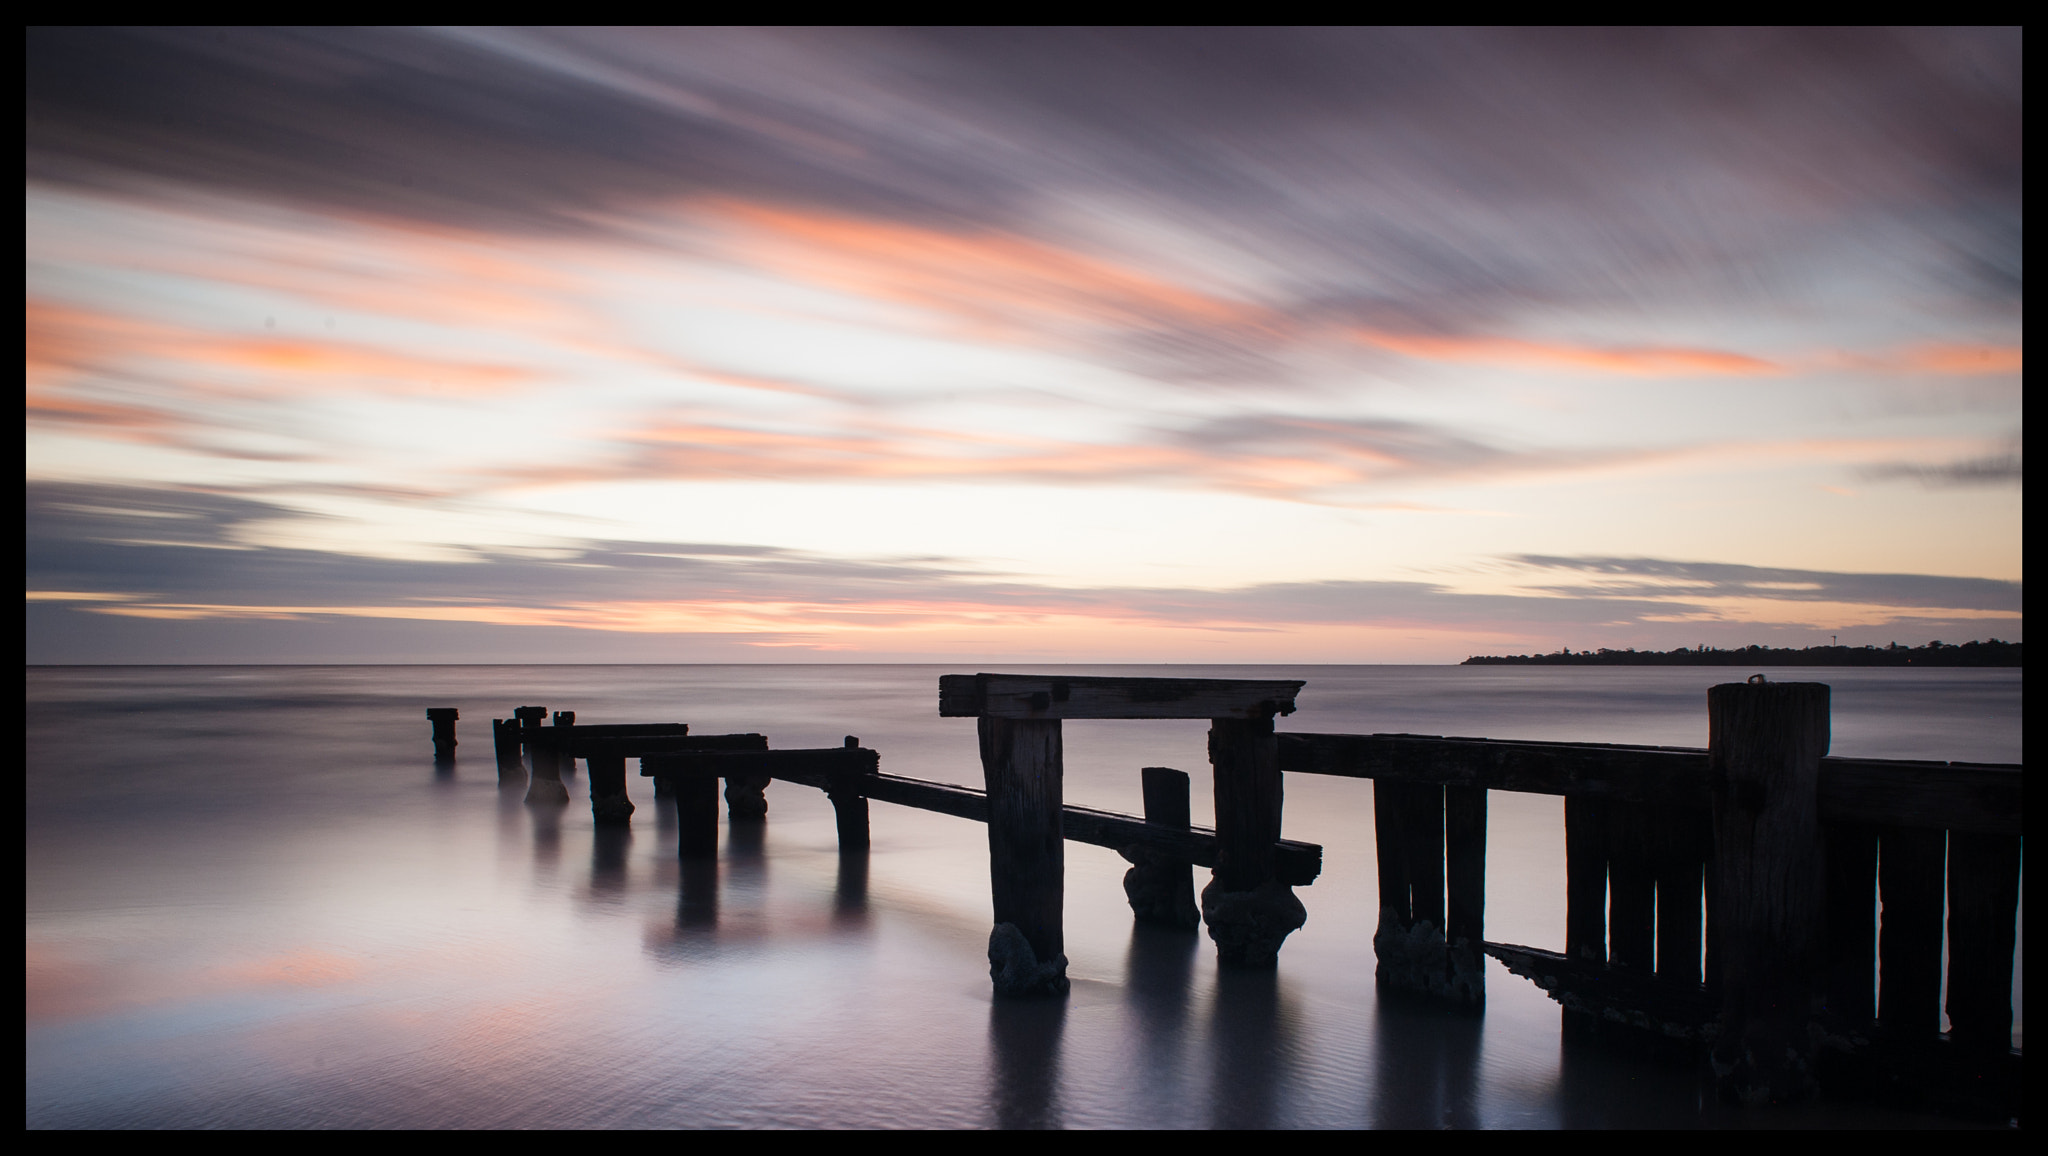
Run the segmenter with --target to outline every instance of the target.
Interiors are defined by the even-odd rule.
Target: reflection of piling
[[[432,725],[432,738],[437,762],[451,762],[455,759],[457,707],[426,708],[426,716]]]

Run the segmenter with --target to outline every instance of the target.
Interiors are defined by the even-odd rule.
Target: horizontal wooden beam
[[[644,724],[574,724],[570,727],[557,729],[570,730],[579,735],[590,737],[650,736],[671,736],[688,735],[691,726],[686,723],[648,723]]]
[[[807,750],[694,754],[643,761],[643,775],[765,773],[781,780],[945,814],[982,823],[988,822],[989,806],[984,790],[877,773],[877,752],[858,748],[824,748]],[[1217,840],[1213,829],[1164,827],[1148,824],[1142,818],[1070,805],[1062,808],[1062,828],[1065,839],[1116,849],[1143,847],[1156,849],[1203,867],[1215,867]],[[1321,873],[1322,846],[1290,840],[1276,841],[1276,873],[1283,884],[1307,886]]]
[[[541,741],[558,743],[557,750],[566,757],[642,757],[730,750],[752,751],[765,750],[768,744],[767,736],[756,734],[712,735],[694,736],[675,734],[631,734],[608,737],[582,734],[584,727],[541,728],[534,732],[522,732],[522,736],[537,735]]]
[[[1419,782],[1706,808],[1710,803],[1707,751],[1696,748],[1517,741],[1399,734],[1345,735],[1282,732],[1277,737],[1282,771]],[[1821,821],[2021,834],[2021,774],[2019,765],[1947,763],[1824,757],[1821,762],[1818,799]]]
[[[760,746],[713,749],[680,750],[642,758],[642,776],[689,774],[710,774],[718,777],[765,774],[822,787],[832,776],[869,774],[878,766],[879,754],[871,749],[844,747],[767,751],[764,738]],[[759,735],[719,737],[758,739]]]
[[[945,675],[940,678],[940,716],[945,717],[993,717],[1027,719],[1252,719],[1292,714],[1303,681],[1024,675],[982,673],[971,675]]]

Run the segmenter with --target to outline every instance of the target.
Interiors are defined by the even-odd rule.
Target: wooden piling
[[[628,796],[625,754],[592,754],[588,759],[589,781],[592,815],[595,822],[607,824],[628,822],[635,809]]]
[[[1567,918],[1565,954],[1575,960],[1602,963],[1607,962],[1607,898],[1609,841],[1606,800],[1568,794],[1564,804],[1567,880]]]
[[[1447,909],[1446,928],[1449,995],[1458,1002],[1477,1005],[1484,1002],[1484,960],[1483,956],[1487,825],[1487,793],[1484,788],[1451,786],[1444,789]]]
[[[1760,677],[1754,682],[1717,685],[1709,690],[1709,758],[1722,959],[1721,1025],[1710,1059],[1724,1093],[1747,1103],[1783,1102],[1813,1095],[1811,1022],[1820,1008],[1824,880],[1818,806],[1819,763],[1829,744],[1829,686],[1816,683],[1764,683]]]
[[[994,928],[989,947],[992,980],[999,995],[1059,994],[1068,991],[1063,936],[1064,840],[1061,822],[1063,763],[1061,723],[1058,719],[1035,720],[983,716],[976,720],[989,809],[988,829]]]
[[[1192,861],[1185,855],[1148,847],[1123,847],[1118,852],[1133,865],[1124,876],[1124,888],[1135,918],[1140,922],[1191,930],[1201,926],[1201,914],[1195,900]],[[1190,777],[1184,772],[1165,767],[1141,768],[1145,821],[1148,827],[1185,831],[1191,827]]]
[[[771,781],[771,775],[751,773],[727,776],[724,793],[729,821],[741,823],[757,823],[764,820],[768,810],[765,790]]]
[[[1879,832],[1879,886],[1882,905],[1879,938],[1880,978],[1877,1019],[1888,1037],[1904,1041],[1930,1041],[1940,1032],[1942,929],[1946,832],[1938,829],[1888,828]]]
[[[701,860],[716,859],[718,850],[718,780],[715,774],[694,770],[663,776],[670,780],[670,790],[678,822],[678,858],[685,860]]]
[[[525,771],[521,756],[520,727],[518,719],[492,719],[492,726],[495,760],[501,785],[514,781],[525,780]]]
[[[842,855],[851,853],[866,854],[870,849],[869,798],[859,790],[858,775],[841,772],[828,781],[827,796],[834,807],[839,849]],[[860,742],[857,736],[845,736],[843,743],[844,749],[855,750],[859,748]],[[864,888],[865,872],[861,876]]]
[[[430,720],[436,761],[445,763],[454,761],[457,742],[456,735],[457,707],[426,708],[426,717]]]
[[[531,768],[528,791],[525,801],[530,804],[562,805],[568,803],[568,794],[561,778],[555,739],[540,722],[547,717],[546,707],[526,706],[515,709],[514,714],[521,723],[520,736]]]
[[[558,742],[557,747],[557,764],[560,774],[565,778],[574,777],[576,760],[570,753],[567,746]],[[555,711],[552,717],[554,726],[558,728],[569,728],[575,725],[575,711]]]
[[[1875,1018],[1875,912],[1877,896],[1878,841],[1876,830],[1865,824],[1837,823],[1823,825],[1826,884],[1826,947],[1825,1006],[1836,1030],[1861,1028]]]
[[[1218,858],[1211,882],[1201,893],[1201,909],[1220,964],[1249,967],[1272,967],[1286,937],[1305,923],[1306,909],[1275,873],[1275,847],[1281,832],[1283,792],[1272,712],[1245,717],[1212,717],[1208,744],[1214,781]]]
[[[1948,870],[1949,894],[1949,948],[1947,1010],[1951,1025],[1951,1039],[1958,1048],[1981,1054],[1999,1054],[2010,1048],[2012,1020],[2011,994],[2022,849],[2021,837],[1953,831],[1949,835]]]

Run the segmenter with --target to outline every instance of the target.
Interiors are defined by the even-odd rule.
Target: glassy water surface
[[[576,711],[580,723],[688,721],[696,734],[760,731],[778,748],[832,746],[855,734],[896,774],[979,785],[973,720],[937,717],[938,666],[30,668],[27,674],[27,1119],[30,1127],[747,1127],[1532,1127],[1934,1123],[1866,1106],[1825,1105],[1761,1118],[1702,1102],[1693,1073],[1561,1040],[1557,1005],[1494,964],[1481,1017],[1380,1000],[1373,985],[1374,851],[1370,783],[1289,775],[1284,834],[1325,846],[1325,874],[1300,893],[1310,915],[1270,973],[1218,971],[1207,938],[1133,927],[1113,851],[1067,844],[1066,937],[1074,992],[1064,1001],[996,1002],[988,992],[988,849],[981,825],[876,802],[871,856],[842,864],[829,804],[816,790],[776,783],[765,828],[723,828],[716,866],[679,866],[672,813],[637,776],[630,832],[594,830],[579,772],[568,808],[534,809],[497,785],[488,722],[523,704]],[[1289,730],[1418,733],[1705,746],[1705,688],[1735,676],[1719,668],[1067,667],[1062,673],[1307,679]],[[2019,671],[1772,670],[1834,685],[1834,754],[2019,762]],[[1562,804],[1555,797],[1490,795],[1487,937],[1558,949],[1564,928]],[[1196,823],[1211,821],[1203,722],[1067,722],[1067,802],[1139,813],[1139,766],[1172,765],[1192,773]],[[462,746],[452,775],[434,770],[425,707],[458,706]]]

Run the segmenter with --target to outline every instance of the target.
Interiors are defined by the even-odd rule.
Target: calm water
[[[1326,846],[1325,875],[1300,893],[1310,915],[1270,973],[1218,972],[1207,939],[1133,929],[1113,851],[1069,843],[1066,933],[1073,993],[1066,1001],[997,1003],[989,996],[987,842],[979,824],[877,803],[865,880],[840,868],[830,806],[817,791],[776,783],[765,834],[723,844],[716,868],[679,869],[672,814],[636,776],[631,834],[595,833],[578,773],[568,809],[534,811],[497,787],[487,721],[525,703],[577,711],[579,723],[686,721],[700,734],[758,730],[777,747],[829,746],[856,734],[897,774],[979,785],[973,720],[937,718],[938,666],[30,668],[27,673],[27,1123],[32,1127],[976,1127],[1909,1125],[1935,1122],[1864,1107],[1824,1106],[1758,1117],[1702,1103],[1693,1074],[1561,1041],[1555,1004],[1494,965],[1483,1018],[1379,1001],[1370,942],[1376,901],[1370,783],[1289,776],[1284,834]],[[1706,745],[1705,688],[1736,673],[1714,668],[1068,667],[1061,671],[1307,679],[1291,729]],[[1834,754],[2019,762],[2019,671],[1771,671],[1834,685]],[[1487,937],[1560,949],[1564,928],[1562,806],[1556,798],[1491,795]],[[1174,765],[1194,775],[1196,822],[1209,823],[1204,723],[1067,722],[1067,802],[1140,812],[1139,766]],[[461,708],[458,769],[435,774],[424,707]]]

